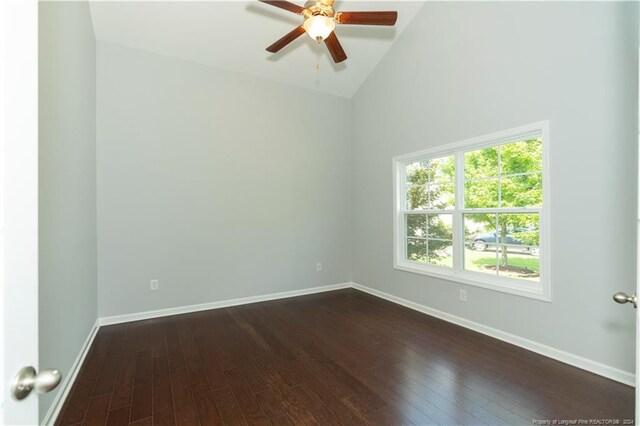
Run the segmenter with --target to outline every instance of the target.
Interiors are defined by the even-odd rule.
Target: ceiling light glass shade
[[[304,28],[311,38],[318,41],[321,41],[327,38],[334,29],[336,24],[332,18],[320,15],[316,15],[306,19],[303,25]]]

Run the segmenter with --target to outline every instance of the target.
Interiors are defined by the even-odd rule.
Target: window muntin
[[[446,277],[455,277],[459,281],[549,300],[548,267],[544,261],[548,246],[540,241],[545,239],[548,198],[543,201],[543,184],[545,151],[548,138],[546,122],[520,129],[444,147],[438,152],[404,156],[394,159],[401,203],[397,204],[397,214],[395,266],[400,269]]]

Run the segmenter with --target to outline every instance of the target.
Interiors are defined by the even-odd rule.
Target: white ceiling
[[[349,58],[341,64],[334,64],[325,46],[304,35],[276,54],[267,53],[264,49],[303,21],[300,16],[257,1],[168,2],[122,2],[94,1],[90,3],[96,39],[192,61],[219,68],[235,71],[344,97],[351,97],[424,4],[420,1],[335,1],[334,10],[398,10],[398,20],[395,27],[349,26],[338,26],[336,32]],[[293,0],[296,4],[303,5],[303,0]]]

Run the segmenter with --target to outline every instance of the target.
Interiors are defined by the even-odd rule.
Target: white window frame
[[[393,177],[394,265],[395,269],[419,274],[544,301],[551,302],[552,296],[550,260],[551,256],[550,237],[550,152],[549,121],[543,121],[519,127],[399,156],[393,157]],[[542,148],[542,187],[543,203],[541,208],[526,209],[522,208],[471,209],[461,208],[464,204],[464,152],[499,145],[539,136],[543,137]],[[424,264],[407,260],[405,256],[405,214],[410,212],[419,213],[430,211],[410,211],[406,209],[406,188],[405,165],[418,161],[442,157],[454,155],[456,163],[455,180],[455,209],[445,211],[453,215],[453,268],[431,264]],[[539,214],[539,244],[540,250],[539,261],[540,273],[539,282],[488,274],[463,269],[464,244],[463,215],[479,212],[512,213],[534,212]]]

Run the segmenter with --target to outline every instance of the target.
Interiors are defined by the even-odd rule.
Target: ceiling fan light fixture
[[[309,36],[316,41],[320,42],[326,39],[331,33],[335,28],[336,25],[334,20],[332,18],[322,15],[316,15],[308,18],[304,21],[303,27]]]

